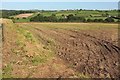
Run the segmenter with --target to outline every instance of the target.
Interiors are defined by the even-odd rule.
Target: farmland
[[[85,10],[80,9],[76,10],[39,10],[31,11],[33,10],[29,11],[20,11],[22,10],[18,11],[14,10],[9,11],[7,10],[3,10],[2,13],[1,12],[0,10],[0,14],[2,14],[3,19],[4,18],[9,18],[14,20],[14,22],[34,22],[32,21],[38,22],[118,22],[118,19],[115,18],[119,18],[118,15],[118,10]],[[71,19],[66,20],[66,19],[69,16],[73,19],[69,20]],[[105,21],[107,20],[104,20],[110,17],[111,17],[110,21],[109,20]],[[38,19],[38,16],[40,16],[40,17],[41,20]],[[24,16],[27,15],[28,15],[28,17]],[[45,18],[41,19],[43,17]],[[112,21],[111,20],[112,18]]]
[[[120,40],[118,37],[118,24],[114,23],[79,23],[61,23],[45,22],[41,23],[39,22],[17,23],[13,23],[12,20],[8,19],[4,19],[3,21],[4,25],[4,31],[3,58],[3,77],[6,78],[59,78],[114,78],[119,76],[118,63],[119,65],[118,59],[120,52],[120,48],[118,45],[118,41]]]
[[[26,18],[33,15],[32,13],[28,13],[26,14],[21,14],[14,16],[17,18]]]

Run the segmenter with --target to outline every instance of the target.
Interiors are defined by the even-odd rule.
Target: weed
[[[33,35],[28,31],[25,29],[21,27],[22,28],[18,28],[18,31],[19,33],[24,35],[26,39],[32,42],[35,42]]]
[[[84,80],[91,77],[87,76],[89,75],[85,75],[82,73],[76,73],[76,76]]]
[[[12,76],[11,77],[12,65],[10,64],[6,64],[8,65],[4,67],[3,70],[3,78],[11,78]]]
[[[37,64],[44,63],[46,61],[46,57],[44,56],[36,56],[32,59],[32,63],[35,65],[39,65]]]

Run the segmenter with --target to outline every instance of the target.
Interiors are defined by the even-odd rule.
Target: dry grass
[[[22,17],[26,18],[29,17],[33,15],[33,13],[28,13],[24,14],[20,14],[15,16],[17,18],[24,18]]]
[[[19,24],[25,26],[23,25],[28,26],[34,27],[32,26],[37,27],[44,29],[47,29],[45,28],[50,29],[66,29],[69,30],[67,29],[78,30],[92,30],[96,29],[101,30],[108,29],[106,30],[114,29],[118,29],[118,24],[114,24],[110,23],[112,24],[108,23],[52,23],[48,22],[47,24],[47,22],[43,23],[45,22],[41,23],[35,22],[32,22],[28,23],[24,23],[20,24],[22,23],[17,23],[19,26]]]

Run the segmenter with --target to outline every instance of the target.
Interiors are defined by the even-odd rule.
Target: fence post
[[[3,37],[3,31],[2,27],[3,29],[3,24],[0,24],[0,80],[2,77],[2,56],[3,44],[3,39],[2,41]]]
[[[2,32],[2,43],[4,40],[4,29],[3,24],[1,24]]]

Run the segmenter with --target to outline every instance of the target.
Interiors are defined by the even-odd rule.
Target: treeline
[[[11,16],[20,14],[27,13],[33,13],[35,11],[25,10],[0,10],[0,18],[9,18]]]
[[[86,18],[82,16],[78,16],[76,15],[70,14],[67,16],[63,15],[65,14],[61,15],[63,17],[58,18],[55,14],[53,14],[50,16],[44,16],[40,14],[39,14],[35,16],[30,19],[31,22],[115,22],[115,21],[112,17],[108,17],[105,19],[86,19]]]

